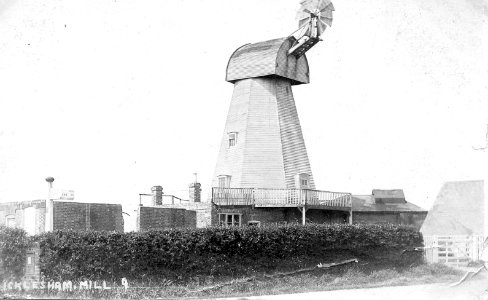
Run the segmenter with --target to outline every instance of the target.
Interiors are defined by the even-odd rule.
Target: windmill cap
[[[290,80],[292,85],[305,84],[309,83],[309,67],[305,55],[298,58],[292,55],[288,55],[288,51],[296,40],[293,36],[256,43],[243,45],[236,50],[231,56],[228,63],[226,73],[226,81],[234,83],[239,80],[250,78],[270,76],[278,76]]]

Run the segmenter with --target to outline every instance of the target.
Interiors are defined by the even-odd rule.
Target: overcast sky
[[[138,194],[150,192],[151,185],[162,185],[165,192],[188,198],[187,189],[196,172],[207,196],[234,86],[224,81],[227,62],[234,49],[244,44],[287,36],[297,28],[295,16],[299,0],[195,1],[26,1],[0,0],[0,202],[44,199],[47,187],[44,177],[53,176],[55,187],[75,190],[77,201],[122,203],[127,211],[138,202]],[[409,201],[428,209],[444,181],[482,179],[488,153],[473,151],[472,146],[483,146],[488,114],[488,2],[472,0],[363,0],[336,0],[333,25],[323,35],[324,40],[307,53],[311,71],[311,84],[294,87],[294,95],[317,188],[370,195],[372,189],[403,188]]]

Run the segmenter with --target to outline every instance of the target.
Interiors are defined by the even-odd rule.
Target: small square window
[[[218,176],[218,182],[219,188],[229,188],[230,186],[231,176],[227,175],[222,175]]]
[[[295,187],[301,189],[306,189],[310,188],[310,175],[305,173],[300,173],[295,175]]]
[[[219,187],[225,187],[226,178],[224,177],[219,177]]]
[[[228,134],[229,140],[229,147],[235,146],[237,142],[237,132],[232,132]]]

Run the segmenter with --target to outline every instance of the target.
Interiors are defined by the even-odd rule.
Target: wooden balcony
[[[315,209],[343,210],[348,211],[352,208],[350,193],[345,193],[324,191],[305,189],[273,189],[251,188],[222,188],[214,187],[212,190],[212,202],[217,205],[221,206],[242,205],[248,205],[256,207],[303,207]]]

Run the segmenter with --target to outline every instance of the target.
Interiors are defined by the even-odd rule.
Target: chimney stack
[[[152,201],[154,206],[161,205],[162,205],[162,200],[163,190],[162,186],[154,186],[151,188],[152,194]]]
[[[189,184],[189,194],[190,202],[201,202],[201,184],[197,182],[196,182]]]

